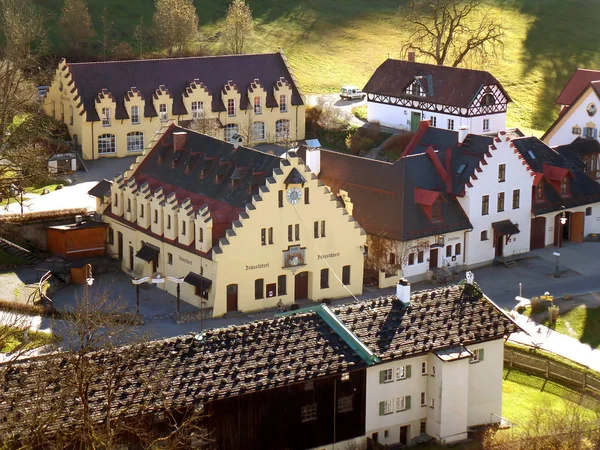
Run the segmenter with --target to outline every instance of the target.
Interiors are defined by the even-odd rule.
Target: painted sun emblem
[[[594,103],[590,103],[587,107],[586,110],[589,116],[593,116],[597,112],[597,108],[595,104]]]

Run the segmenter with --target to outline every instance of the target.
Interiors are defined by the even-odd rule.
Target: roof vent
[[[82,215],[76,215],[75,218],[75,224],[78,226],[82,224],[83,223],[83,219]]]
[[[533,159],[537,159],[535,157],[535,155],[532,150],[528,150],[528,152],[529,156]]]
[[[466,167],[466,164],[461,164],[457,170],[456,174],[462,174],[464,171]]]

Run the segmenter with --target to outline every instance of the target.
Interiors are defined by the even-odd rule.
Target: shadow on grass
[[[500,0],[499,4],[514,7],[522,13],[533,17],[534,21],[528,30],[524,44],[522,77],[526,77],[529,72],[541,68],[543,72],[543,86],[539,91],[534,117],[534,128],[545,130],[558,117],[558,110],[554,105],[555,100],[576,68],[580,67],[594,69],[600,62],[600,48],[597,44],[600,40],[600,29],[597,25],[597,19],[600,15],[600,2],[592,2],[588,0],[546,0],[542,2],[535,0]]]

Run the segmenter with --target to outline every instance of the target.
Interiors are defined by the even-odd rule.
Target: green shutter
[[[384,370],[380,371],[380,375],[379,380],[380,384],[383,384],[385,381],[385,376],[386,372],[387,371]]]
[[[385,415],[385,402],[383,401],[382,400],[379,404],[379,415],[381,416]]]
[[[484,349],[480,349],[479,352],[479,361],[483,361],[484,359]]]
[[[407,410],[411,408],[411,396],[409,395],[410,396],[406,396],[405,401],[405,409],[407,409]]]
[[[406,378],[410,378],[411,376],[411,365],[407,365],[406,368],[405,372],[406,376]]]

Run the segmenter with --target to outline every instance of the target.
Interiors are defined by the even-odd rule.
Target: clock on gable
[[[287,192],[286,196],[288,203],[289,203],[293,205],[298,204],[300,201],[302,196],[302,192],[300,188],[296,187],[292,187],[287,190]]]

